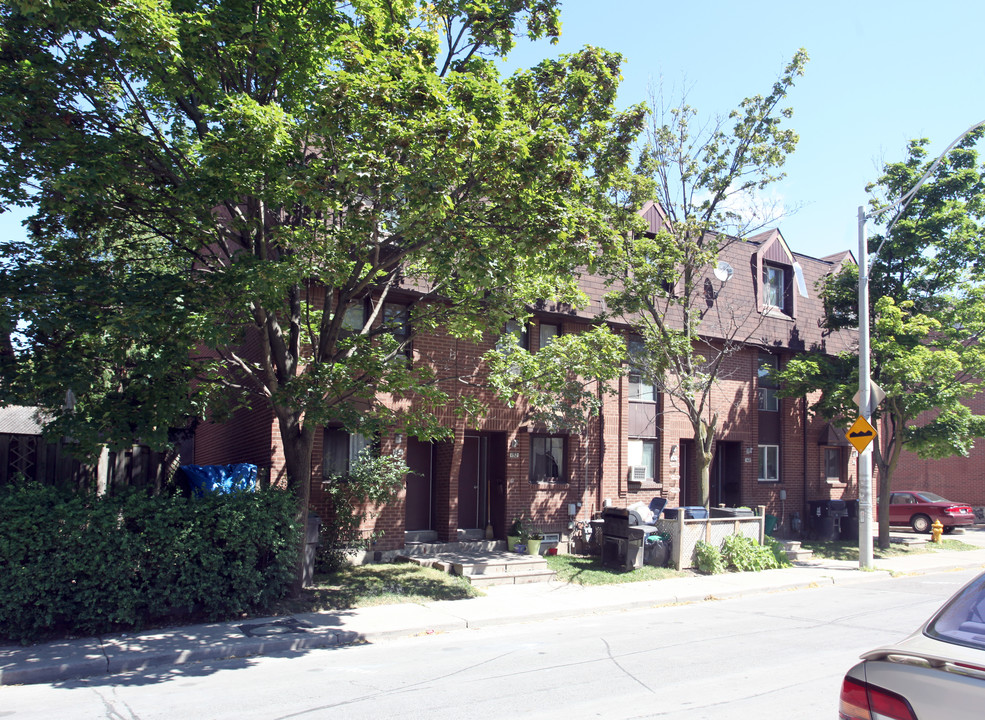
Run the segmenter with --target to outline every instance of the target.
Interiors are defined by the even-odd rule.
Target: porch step
[[[436,543],[438,539],[437,531],[431,530],[420,530],[418,531],[405,531],[405,543]]]
[[[811,560],[813,556],[813,551],[801,548],[801,541],[789,540],[786,541],[781,541],[784,551],[788,558],[792,562],[805,562]]]
[[[408,556],[433,556],[446,553],[457,553],[461,554],[476,553],[506,552],[506,541],[490,541],[482,540],[480,541],[467,541],[446,543],[434,542],[405,542],[404,551],[397,557]]]
[[[430,555],[409,554],[398,556],[397,560],[409,561],[421,565],[464,577],[472,584],[479,587],[508,584],[519,584],[550,581],[556,574],[550,569],[544,557],[525,555],[500,551],[446,552]]]

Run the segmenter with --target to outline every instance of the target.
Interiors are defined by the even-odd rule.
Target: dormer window
[[[786,275],[784,268],[771,265],[764,265],[763,292],[763,302],[765,306],[776,308],[782,311],[786,311],[785,301]]]

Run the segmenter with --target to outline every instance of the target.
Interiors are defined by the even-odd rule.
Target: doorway
[[[464,436],[461,463],[458,476],[458,528],[465,530],[484,529],[491,523],[495,537],[505,537],[505,503],[506,437],[504,433],[469,433]]]
[[[409,470],[406,476],[405,524],[406,531],[421,531],[434,530],[434,445],[412,437],[408,438],[406,462]]]
[[[741,442],[721,442],[717,443],[710,472],[710,503],[713,507],[722,504],[728,507],[737,507],[742,505],[741,480]]]

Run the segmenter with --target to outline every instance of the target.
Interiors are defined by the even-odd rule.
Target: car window
[[[948,502],[946,499],[934,493],[930,492],[919,492],[917,494],[923,502]]]
[[[897,493],[891,495],[890,504],[913,504],[914,500],[909,494]]]
[[[967,585],[945,605],[928,625],[925,634],[938,640],[985,650],[985,573]]]

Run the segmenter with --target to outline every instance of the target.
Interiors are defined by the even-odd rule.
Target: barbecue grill
[[[638,525],[632,524],[636,519],[627,508],[604,508],[602,516],[604,522],[603,531],[602,558],[603,567],[615,568],[627,571],[642,567],[644,563],[644,548],[647,536],[657,533],[656,527],[651,525]]]

